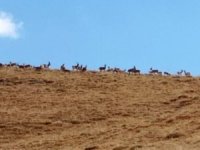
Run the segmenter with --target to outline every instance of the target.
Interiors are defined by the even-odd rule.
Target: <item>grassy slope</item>
[[[110,73],[80,73],[76,72],[70,73],[65,73],[58,71],[45,71],[21,70],[10,68],[2,68],[0,72],[0,149],[58,149],[75,150],[88,148],[99,149],[127,150],[142,149],[194,149],[200,148],[200,78],[172,77],[168,77],[141,75],[114,74]]]

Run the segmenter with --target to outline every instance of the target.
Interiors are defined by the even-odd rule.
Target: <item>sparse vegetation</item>
[[[168,76],[136,75],[120,73],[100,72],[83,72],[72,71],[68,73],[56,70],[40,70],[39,72],[33,69],[23,69],[11,67],[2,67],[0,71],[0,149],[11,150],[15,149],[19,150],[36,149],[60,149],[73,150],[96,149],[102,150],[123,149],[127,150],[140,149],[198,149],[200,146],[199,140],[200,130],[199,123],[200,125],[200,81],[198,77],[192,77],[182,76],[178,77]]]

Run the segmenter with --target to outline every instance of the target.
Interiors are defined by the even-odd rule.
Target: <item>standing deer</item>
[[[113,72],[114,70],[115,69],[111,68],[108,66],[107,72]]]
[[[79,63],[75,64],[77,65],[72,66],[73,71],[74,70],[78,70],[79,66]]]
[[[191,73],[190,72],[186,72],[184,69],[184,73],[186,77],[187,76],[190,77],[191,75]]]
[[[83,72],[87,71],[87,65],[84,67],[82,67],[81,71]]]
[[[137,74],[140,74],[140,70],[136,69],[135,65],[133,68],[129,69],[128,70],[129,75],[131,73]]]
[[[164,72],[164,75],[168,76],[172,75],[170,73],[166,72]]]
[[[43,69],[45,67],[42,65],[34,67],[33,68],[37,71],[39,71]]]
[[[4,67],[4,64],[0,63],[0,67]]]
[[[43,64],[43,66],[45,69],[49,69],[49,68],[51,64],[49,61],[48,64]]]
[[[100,72],[101,71],[105,71],[106,69],[106,65],[103,66],[105,67],[99,67]]]
[[[184,70],[180,70],[182,71],[178,71],[177,74],[180,76],[183,74]]]
[[[77,70],[82,71],[83,67],[83,65],[79,65],[81,66],[78,66]]]
[[[157,69],[153,69],[151,66],[149,73],[152,74],[159,74],[159,71]]]

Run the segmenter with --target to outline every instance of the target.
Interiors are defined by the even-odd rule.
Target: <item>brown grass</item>
[[[153,150],[157,149],[172,150],[198,149],[200,146],[200,79],[188,77],[170,77],[146,75],[137,75],[86,72],[82,73],[76,72],[66,73],[58,71],[45,71],[23,70],[12,68],[2,68],[0,71],[0,149],[4,150],[25,150],[29,149],[34,150],[43,150],[47,149],[58,150],[117,150]]]

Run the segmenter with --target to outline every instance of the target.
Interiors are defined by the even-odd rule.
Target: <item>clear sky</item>
[[[164,71],[175,72],[184,69],[196,75],[200,74],[200,0],[0,0],[0,62],[7,63],[10,61],[29,64],[38,65],[51,61],[53,67],[59,67],[63,62],[69,68],[77,62],[87,66],[92,69],[96,69],[100,66],[106,64],[112,67],[119,67],[125,69],[131,68],[135,65],[144,72],[148,71],[150,67]]]

